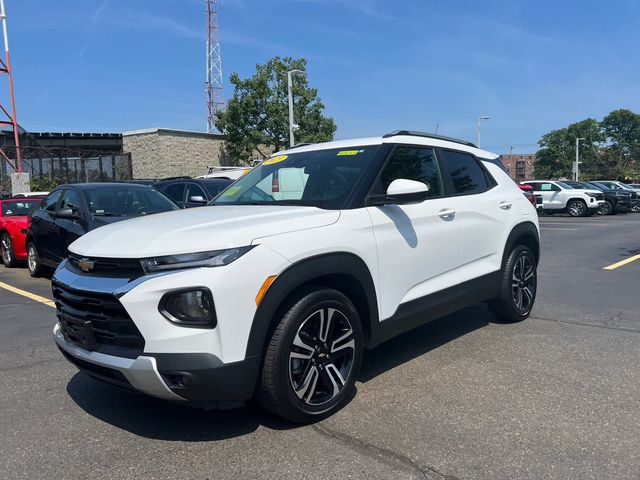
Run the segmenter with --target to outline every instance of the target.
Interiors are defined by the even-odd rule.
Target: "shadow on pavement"
[[[390,340],[370,351],[366,351],[359,381],[366,382],[385,372],[433,350],[449,342],[496,321],[484,305],[475,305],[429,323]]]
[[[78,372],[68,383],[67,392],[75,403],[90,415],[109,424],[143,437],[161,440],[194,442],[223,440],[248,434],[262,426],[277,430],[293,429],[300,426],[279,419],[249,402],[248,407],[219,411],[208,411],[175,404],[143,395],[139,395],[104,384]],[[364,382],[466,334],[489,324],[494,319],[484,305],[476,305],[435,321],[391,340],[371,351],[365,352],[365,358],[359,380]]]

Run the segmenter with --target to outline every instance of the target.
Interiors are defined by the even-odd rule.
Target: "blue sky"
[[[484,125],[482,144],[498,152],[508,151],[508,145],[516,145],[515,151],[533,151],[541,134],[587,117],[600,118],[613,109],[624,108],[640,111],[640,2],[633,0],[532,1],[338,0],[225,0],[220,15],[224,79],[233,71],[248,77],[258,64],[275,55],[308,58],[308,75],[338,126],[336,138],[382,134],[400,127],[432,131],[439,125],[439,133],[475,140],[475,119],[479,114],[492,116]],[[205,122],[204,91],[204,0],[6,0],[19,122],[31,131],[119,131],[155,127],[203,130]]]

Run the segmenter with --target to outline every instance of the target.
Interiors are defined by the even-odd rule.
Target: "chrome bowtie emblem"
[[[90,260],[86,258],[83,258],[78,261],[78,266],[83,272],[87,272],[92,271],[95,265],[95,262]]]

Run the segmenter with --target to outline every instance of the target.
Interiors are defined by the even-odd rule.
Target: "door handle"
[[[455,215],[455,211],[451,209],[443,209],[438,212],[438,216],[443,219],[452,219]]]
[[[499,203],[499,207],[504,210],[510,210],[512,206],[512,204],[511,202],[503,201]]]

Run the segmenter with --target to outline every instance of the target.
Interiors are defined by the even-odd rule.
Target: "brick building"
[[[535,170],[536,156],[535,154],[521,153],[513,153],[511,154],[506,154],[500,155],[500,159],[507,169],[514,180],[519,181],[527,180],[535,178]]]

